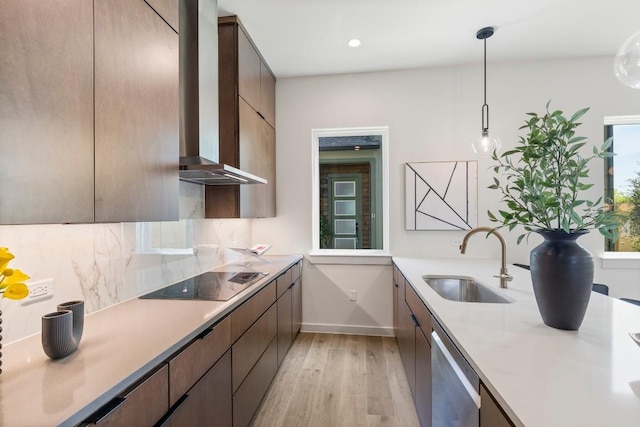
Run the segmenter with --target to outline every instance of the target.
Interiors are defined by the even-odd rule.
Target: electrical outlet
[[[357,299],[357,291],[355,290],[350,290],[349,293],[350,301],[356,301]]]
[[[28,283],[29,293],[27,297],[21,300],[21,305],[26,305],[47,299],[53,298],[54,284],[53,279],[45,279],[40,281],[32,282]]]

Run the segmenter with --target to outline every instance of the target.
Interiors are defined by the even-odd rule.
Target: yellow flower
[[[0,283],[0,290],[6,288],[7,288],[11,285],[18,284],[25,284],[21,283],[29,279],[30,277],[18,269],[6,269],[2,274],[4,277]],[[7,274],[7,270],[9,270],[9,274]]]
[[[0,247],[0,298],[4,297],[15,300],[23,299],[29,294],[29,290],[27,286],[24,282],[30,278],[28,275],[17,269],[7,268],[9,262],[14,259],[14,255],[10,253],[8,248],[4,247]]]
[[[9,252],[8,253],[8,248],[4,247],[0,247],[0,272],[2,272],[7,266],[9,262],[13,259],[14,259],[14,255]]]
[[[3,294],[5,298],[15,300],[19,300],[25,298],[29,293],[28,287],[23,283],[15,283],[7,286],[5,289]]]

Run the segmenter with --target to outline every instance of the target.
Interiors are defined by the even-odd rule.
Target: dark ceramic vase
[[[42,316],[42,343],[43,349],[46,355],[53,359],[58,359],[66,357],[75,351],[78,347],[82,336],[84,321],[84,301],[71,301],[58,305],[58,312],[49,313]]]
[[[578,330],[583,320],[590,298],[593,282],[594,270],[593,259],[590,253],[577,242],[577,238],[589,232],[585,229],[574,233],[568,234],[561,230],[539,230],[538,233],[544,238],[544,242],[532,250],[530,254],[530,263],[533,288],[540,313],[545,324],[555,328],[567,330]]]

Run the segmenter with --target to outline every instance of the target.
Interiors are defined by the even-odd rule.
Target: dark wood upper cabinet
[[[158,10],[153,10],[145,0],[53,0],[44,2],[0,0],[3,41],[0,45],[0,57],[13,59],[2,63],[0,93],[0,169],[4,172],[0,184],[0,224],[74,223],[177,220],[179,197],[178,171],[179,141],[178,33],[167,23],[177,17],[177,0],[149,0]]]
[[[143,0],[95,0],[95,222],[149,221],[178,220],[179,184],[178,170],[179,148],[179,81],[178,34]]]
[[[272,217],[276,215],[275,171],[275,78],[244,28],[236,16],[219,18],[219,112],[220,132],[219,161],[250,173],[267,179],[268,184],[257,184],[233,186],[207,186],[205,192],[205,215],[209,218],[249,218]]]
[[[252,107],[259,112],[261,101],[261,58],[246,33],[238,26],[238,25],[230,28],[236,28],[237,40],[237,54],[238,94]],[[224,18],[221,22],[225,22]]]
[[[2,29],[0,80],[0,168],[2,175],[0,183],[0,224],[79,223],[93,222],[94,186],[93,160],[94,156],[93,132],[93,3],[82,0],[21,1],[0,0],[0,25]]]
[[[261,62],[261,103],[259,112],[272,127],[275,127],[275,94],[276,80],[272,73],[269,70],[264,62]]]

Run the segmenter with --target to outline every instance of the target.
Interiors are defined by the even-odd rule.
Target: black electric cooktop
[[[226,301],[267,275],[267,273],[257,272],[207,272],[155,291],[140,297],[142,299],[168,299],[193,300]]]

